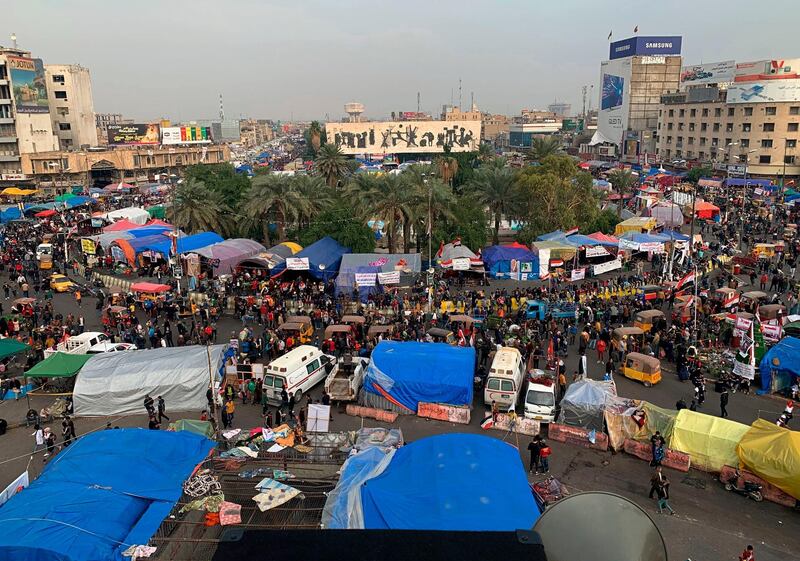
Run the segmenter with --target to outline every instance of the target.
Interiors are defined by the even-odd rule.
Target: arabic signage
[[[286,265],[287,270],[310,270],[309,260],[307,257],[301,258],[289,257],[285,259]]]
[[[328,140],[334,143],[346,154],[379,154],[444,152],[446,145],[453,152],[470,152],[478,150],[481,134],[481,121],[394,121],[389,122],[339,123],[327,123],[325,127]]]
[[[381,272],[377,273],[378,280],[382,285],[395,284],[400,284],[400,271],[391,271],[389,272]]]
[[[355,273],[355,283],[360,287],[372,287],[376,285],[376,273]]]
[[[82,252],[88,254],[94,255],[96,252],[96,247],[94,241],[90,239],[84,238],[81,240],[81,244]]]
[[[791,102],[800,101],[800,79],[781,79],[779,80],[749,81],[743,82],[737,81],[729,86],[727,92],[727,103],[785,102]]]
[[[457,271],[465,271],[470,270],[470,258],[456,258],[452,260],[452,270]]]
[[[159,124],[110,124],[107,127],[109,145],[158,145],[160,141],[159,128]]]
[[[45,75],[42,60],[29,58],[8,56],[7,59],[9,74],[13,88],[13,94],[15,105],[16,113],[49,113]]]
[[[735,73],[736,65],[734,60],[691,66],[686,66],[681,68],[680,83],[681,87],[709,84],[713,84],[733,82]]]
[[[648,55],[680,55],[682,39],[680,36],[637,36],[611,43],[609,57],[612,60],[626,57]]]
[[[162,144],[167,145],[211,143],[211,132],[210,127],[190,126],[182,127],[163,127],[161,130],[162,140]]]
[[[601,274],[622,268],[622,261],[619,259],[615,259],[604,263],[593,265],[592,270],[594,275],[598,275]]]
[[[579,269],[575,269],[571,271],[571,281],[576,281],[585,279],[585,274],[586,270],[585,268],[581,268]]]
[[[800,79],[800,59],[777,59],[775,60],[763,60],[748,62],[743,62],[736,64],[734,81],[738,83],[741,82],[754,82],[770,80],[783,80]]]
[[[601,246],[589,246],[585,248],[585,255],[587,258],[598,257],[609,255],[608,251],[605,247]]]

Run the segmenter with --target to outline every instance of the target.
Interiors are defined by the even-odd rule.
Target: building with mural
[[[354,155],[427,154],[442,154],[448,147],[451,152],[468,152],[477,151],[481,140],[481,119],[472,121],[397,121],[342,123],[330,122],[325,125],[328,142],[336,144],[345,154]]]

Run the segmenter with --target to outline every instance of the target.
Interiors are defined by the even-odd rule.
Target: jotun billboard
[[[49,113],[49,108],[43,64],[41,59],[35,59],[7,56],[10,77],[13,87],[13,94],[17,113]]]

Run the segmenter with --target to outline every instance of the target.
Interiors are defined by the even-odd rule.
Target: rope
[[[38,518],[30,518],[17,517],[11,518],[0,519],[0,522],[13,521],[20,521],[43,522],[54,524],[58,524],[75,529],[103,540],[108,541],[116,545],[121,545],[130,547],[133,545],[122,541],[116,540],[107,536],[105,536],[66,522],[52,519]]]

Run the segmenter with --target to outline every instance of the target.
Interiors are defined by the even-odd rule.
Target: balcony
[[[0,162],[15,162],[19,161],[20,157],[19,154],[14,154],[10,153],[0,152]]]

